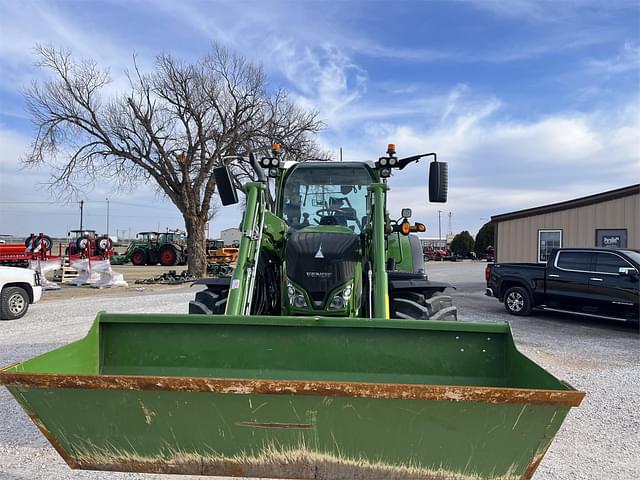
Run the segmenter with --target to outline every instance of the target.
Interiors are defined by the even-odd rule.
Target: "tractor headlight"
[[[272,160],[268,157],[263,157],[260,161],[261,166],[264,168],[268,168],[270,165],[270,161]]]
[[[385,157],[381,157],[380,159],[379,157],[379,165],[383,167],[387,165],[388,161],[389,160]]]
[[[273,167],[278,167],[279,165],[279,159],[277,158],[271,158],[270,165]]]
[[[387,167],[385,167],[380,169],[380,177],[385,178],[390,177],[391,173],[391,169]]]
[[[332,309],[344,309],[347,305],[352,294],[353,289],[351,284],[349,284],[341,291],[336,294],[333,298],[329,306]]]
[[[287,291],[290,305],[296,308],[302,308],[307,307],[307,303],[305,299],[304,294],[298,289],[289,282],[287,285]]]
[[[398,159],[395,157],[390,157],[388,160],[388,164],[390,167],[394,167],[397,165]]]
[[[269,177],[275,178],[278,177],[279,173],[279,171],[277,167],[271,167],[269,170]]]

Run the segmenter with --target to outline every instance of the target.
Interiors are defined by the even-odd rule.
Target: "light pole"
[[[441,215],[442,211],[440,210],[438,210],[438,220],[439,236],[439,240],[441,240]]]
[[[109,204],[109,200],[110,199],[106,198],[107,207],[106,226],[106,232],[107,238],[109,235],[109,223],[110,217]]]

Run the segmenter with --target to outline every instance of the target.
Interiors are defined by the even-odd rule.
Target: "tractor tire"
[[[112,249],[112,242],[110,238],[106,236],[103,237],[99,238],[97,242],[96,243],[97,250],[101,252],[106,252]]]
[[[78,252],[82,252],[87,248],[89,248],[91,244],[91,240],[87,237],[81,237],[76,240],[76,248]]]
[[[173,266],[177,264],[178,256],[176,250],[170,246],[166,246],[161,248],[158,255],[160,264],[164,266]]]
[[[0,294],[0,320],[12,320],[21,318],[25,315],[29,307],[29,296],[26,290],[20,287],[14,286],[9,287],[5,287]]]
[[[513,315],[520,316],[526,316],[530,314],[532,310],[532,301],[531,296],[527,290],[523,287],[515,286],[510,288],[505,292],[504,299],[504,305],[507,312]]]
[[[147,262],[147,256],[146,252],[142,249],[135,249],[131,256],[131,263],[136,266],[142,266],[146,264]]]
[[[195,300],[189,302],[189,314],[221,315],[225,313],[226,306],[229,290],[228,288],[209,288],[209,289],[197,292],[195,296]]]
[[[452,298],[439,292],[435,293],[429,298],[422,294],[415,292],[408,291],[404,292],[398,292],[393,295],[391,302],[392,318],[403,319],[430,320],[446,320],[453,321],[457,320],[457,309],[452,303]]]
[[[39,236],[34,236],[33,238],[29,237],[25,239],[25,246],[29,251],[40,250],[41,248],[41,241]],[[47,252],[51,252],[53,242],[49,236],[45,235],[42,238]]]

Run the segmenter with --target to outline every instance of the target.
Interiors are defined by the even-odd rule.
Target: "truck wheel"
[[[196,293],[195,300],[189,302],[189,314],[196,314],[221,315],[225,313],[226,305],[229,291],[228,288],[218,288],[214,289],[208,289]]]
[[[131,257],[131,263],[136,266],[141,266],[145,265],[147,260],[147,256],[144,250],[140,249],[136,249],[133,253]]]
[[[522,287],[516,286],[508,289],[505,294],[504,299],[504,306],[508,313],[519,316],[525,316],[530,314],[532,309],[532,304],[531,297],[528,291]]]
[[[177,261],[177,253],[174,248],[170,247],[163,247],[159,253],[159,261],[161,265],[166,266],[172,266],[176,265]]]
[[[440,292],[434,293],[430,298],[426,298],[422,293],[410,292],[398,292],[393,295],[391,299],[391,314],[392,318],[404,319],[443,320],[457,320],[457,308],[453,305],[451,297]]]
[[[1,312],[0,319],[5,320],[12,320],[20,318],[26,314],[29,306],[29,296],[23,288],[14,286],[3,289],[0,298],[0,310]]]

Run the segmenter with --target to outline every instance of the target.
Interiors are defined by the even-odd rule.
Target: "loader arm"
[[[385,194],[388,189],[387,185],[383,183],[376,183],[369,186],[369,190],[372,196],[372,239],[371,248],[372,252],[370,256],[372,264],[373,276],[373,290],[371,290],[374,298],[372,302],[373,310],[373,318],[390,319],[388,287],[388,278],[386,270],[385,235]]]
[[[265,211],[265,190],[266,184],[261,182],[246,183],[247,201],[241,228],[242,232],[236,267],[232,276],[225,315],[249,315],[255,285],[258,260],[263,231]]]

